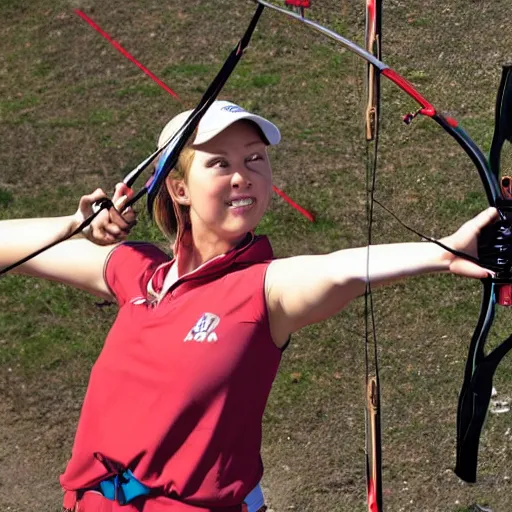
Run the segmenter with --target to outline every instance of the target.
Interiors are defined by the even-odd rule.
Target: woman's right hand
[[[131,206],[123,211],[123,207],[133,194],[133,190],[123,183],[120,183],[116,185],[114,194],[112,198],[113,208],[102,210],[91,223],[82,232],[87,239],[98,245],[108,245],[125,240],[131,229],[136,223],[136,215]],[[75,215],[76,224],[77,226],[94,213],[93,207],[94,203],[107,197],[104,190],[98,189],[91,194],[82,196],[79,203],[79,207]]]

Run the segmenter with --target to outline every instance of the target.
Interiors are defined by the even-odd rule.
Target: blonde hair
[[[188,229],[190,229],[189,210],[189,206],[179,204],[170,195],[166,182],[164,182],[157,194],[153,206],[153,218],[159,228],[163,234],[170,242],[179,243],[182,234]],[[189,173],[195,153],[195,151],[189,142],[180,154],[176,166],[172,169],[168,179],[183,180],[187,182]],[[192,135],[191,139],[195,138]]]

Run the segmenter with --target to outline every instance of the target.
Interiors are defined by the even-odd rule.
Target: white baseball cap
[[[262,117],[248,112],[241,107],[233,103],[224,100],[220,100],[212,103],[212,104],[202,118],[196,131],[196,136],[192,143],[196,146],[207,142],[234,123],[241,120],[246,120],[254,122],[261,130],[269,145],[275,145],[279,143],[281,138],[280,131],[274,124]],[[160,134],[158,141],[158,147],[162,147],[183,125],[193,110],[190,110],[179,114],[169,121]]]

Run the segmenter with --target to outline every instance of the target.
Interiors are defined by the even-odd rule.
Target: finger
[[[486,226],[491,223],[499,219],[499,214],[497,208],[491,207],[483,211],[473,218],[472,222],[476,225],[477,229],[480,231]]]
[[[102,229],[102,227],[110,222],[110,215],[109,210],[105,208],[98,213],[93,221],[92,225],[99,229]]]
[[[101,245],[109,245],[113,243],[118,242],[126,236],[118,232],[118,234],[112,233],[109,231],[113,228],[105,226],[100,227],[95,227],[93,231],[94,242]]]
[[[132,223],[128,220],[124,218],[124,217],[119,211],[115,209],[111,209],[110,212],[110,223],[108,224],[114,224],[118,226],[121,230],[125,231],[129,231],[131,227]]]
[[[79,207],[85,209],[92,209],[93,203],[99,200],[107,197],[105,193],[102,189],[99,188],[90,194],[85,195],[81,197],[79,203]]]
[[[126,203],[128,199],[127,195],[122,195],[113,201],[114,206],[117,210],[121,212],[123,207]]]
[[[122,230],[117,225],[113,223],[108,223],[110,224],[106,224],[103,228],[104,232],[112,235],[113,236],[118,236],[121,232]]]
[[[113,199],[114,204],[120,198],[124,196],[126,196],[127,199],[125,201],[133,196],[133,190],[125,184],[121,182],[117,183],[115,187],[115,191],[112,199]],[[119,207],[115,206],[120,210],[122,206],[120,205]]]
[[[117,241],[125,239],[129,233],[129,230],[125,230],[121,229],[115,224],[109,224],[103,227],[103,229],[105,234],[108,235],[112,236]]]
[[[116,184],[115,190],[121,195],[126,195],[130,197],[134,194],[133,189],[124,183],[120,182]]]
[[[136,224],[137,214],[133,209],[132,207],[128,207],[127,209],[122,212],[122,216],[127,223],[131,226],[135,225]]]
[[[476,264],[463,259],[459,259],[453,263],[451,270],[453,273],[467,277],[478,279],[484,279],[490,276],[494,278],[495,273],[492,271]]]

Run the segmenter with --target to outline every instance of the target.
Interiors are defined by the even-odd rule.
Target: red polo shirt
[[[271,339],[264,290],[265,271],[274,255],[266,237],[255,237],[245,245],[213,260],[179,279],[158,305],[149,290],[160,291],[166,274],[173,263],[163,252],[149,244],[122,244],[113,251],[106,266],[105,278],[119,304],[119,313],[92,371],[79,422],[71,459],[60,481],[65,490],[87,489],[95,486],[108,476],[107,469],[94,456],[95,451],[129,468],[139,480],[149,487],[160,490],[165,497],[145,500],[144,512],[175,511],[235,511],[263,475],[260,455],[262,415],[282,354]],[[143,510],[129,505],[121,510]]]

